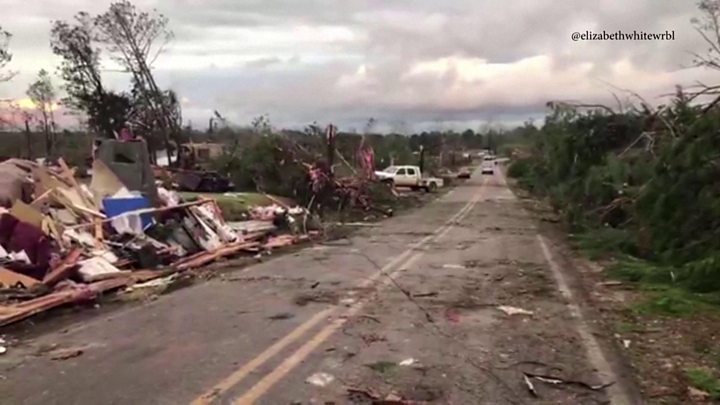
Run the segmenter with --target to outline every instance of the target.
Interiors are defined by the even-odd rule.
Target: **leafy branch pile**
[[[516,160],[509,169],[509,174],[534,193],[547,197],[555,209],[561,212],[573,230],[605,251],[614,251],[651,261],[653,274],[639,273],[636,278],[666,279],[698,292],[720,291],[720,144],[720,113],[714,103],[704,106],[698,104],[680,90],[670,104],[654,109],[645,106],[617,114],[608,108],[587,108],[562,104],[552,104],[544,126],[532,140],[528,157]]]

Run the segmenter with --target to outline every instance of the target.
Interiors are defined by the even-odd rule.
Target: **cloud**
[[[615,103],[612,92],[628,98],[619,88],[633,89],[647,99],[659,102],[658,96],[673,91],[674,84],[691,84],[696,80],[713,83],[712,73],[689,68],[691,52],[705,49],[689,21],[697,12],[694,3],[669,0],[606,0],[594,3],[547,0],[475,0],[392,2],[376,0],[142,0],[135,3],[145,9],[155,8],[169,18],[176,38],[155,64],[158,81],[187,98],[184,117],[204,123],[215,108],[238,124],[246,124],[253,116],[267,112],[275,125],[299,126],[315,120],[360,128],[370,115],[388,123],[402,121],[414,126],[475,124],[483,120],[514,122],[542,115],[547,100],[580,100],[588,102]],[[15,34],[11,43],[15,57],[12,68],[22,73],[10,84],[0,84],[0,97],[20,97],[37,70],[58,64],[47,48],[50,19],[69,19],[77,11],[100,12],[107,4],[85,0],[39,0],[21,3],[9,0],[0,0],[0,8],[7,10],[0,23]],[[601,41],[573,42],[570,37],[573,31],[675,31],[675,41]],[[110,85],[123,89],[128,79],[116,74],[108,76]]]

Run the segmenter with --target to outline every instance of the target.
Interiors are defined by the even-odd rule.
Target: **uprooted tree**
[[[106,45],[112,58],[127,72],[131,74],[133,86],[133,97],[143,104],[138,104],[145,110],[142,115],[144,123],[159,131],[168,152],[172,151],[171,140],[180,134],[180,126],[177,121],[177,99],[171,94],[160,89],[152,73],[152,65],[172,37],[172,33],[168,28],[168,19],[155,11],[151,12],[139,11],[130,1],[121,1],[112,4],[106,12],[97,16],[94,21],[97,29],[96,39],[102,44]]]
[[[130,100],[127,95],[110,91],[104,87],[100,67],[101,50],[93,42],[95,28],[91,17],[87,13],[81,12],[75,16],[75,21],[71,24],[64,21],[55,21],[52,26],[51,33],[51,47],[53,52],[62,58],[59,70],[60,77],[64,80],[67,97],[63,99],[63,103],[71,109],[82,112],[87,116],[90,128],[108,138],[114,138],[129,118],[130,108]]]
[[[56,136],[54,114],[54,110],[56,103],[56,98],[57,94],[49,74],[46,70],[41,69],[35,81],[29,85],[27,92],[28,96],[33,103],[38,113],[38,119],[40,126],[45,138],[46,152],[48,158],[53,159],[55,155]]]

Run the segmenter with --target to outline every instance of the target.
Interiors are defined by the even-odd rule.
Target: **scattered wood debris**
[[[308,210],[279,201],[271,206],[251,209],[247,221],[226,223],[215,200],[204,197],[185,202],[174,192],[156,185],[144,144],[138,141],[114,142],[109,147],[119,153],[99,153],[93,163],[92,178],[87,185],[75,176],[75,171],[61,159],[53,166],[42,166],[33,162],[16,159],[0,164],[0,176],[12,172],[31,193],[7,192],[2,195],[0,211],[0,327],[59,306],[93,300],[104,293],[159,279],[198,268],[221,259],[239,255],[256,255],[306,241],[320,233],[307,225]],[[132,156],[116,162],[119,156]]]
[[[56,349],[49,353],[50,359],[55,360],[64,360],[80,356],[84,353],[84,348],[68,348],[66,349]]]

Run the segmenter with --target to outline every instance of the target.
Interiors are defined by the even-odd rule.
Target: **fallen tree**
[[[720,189],[717,180],[720,174],[720,111],[717,107],[707,110],[704,105],[692,104],[681,90],[671,104],[654,110],[635,108],[623,113],[563,105],[552,105],[544,125],[531,144],[531,152],[526,158],[515,160],[508,173],[519,180],[521,184],[537,194],[547,197],[576,233],[589,233],[608,250],[629,254],[655,262],[665,278],[674,280],[698,291],[720,290],[720,240],[716,237],[720,225]]]

